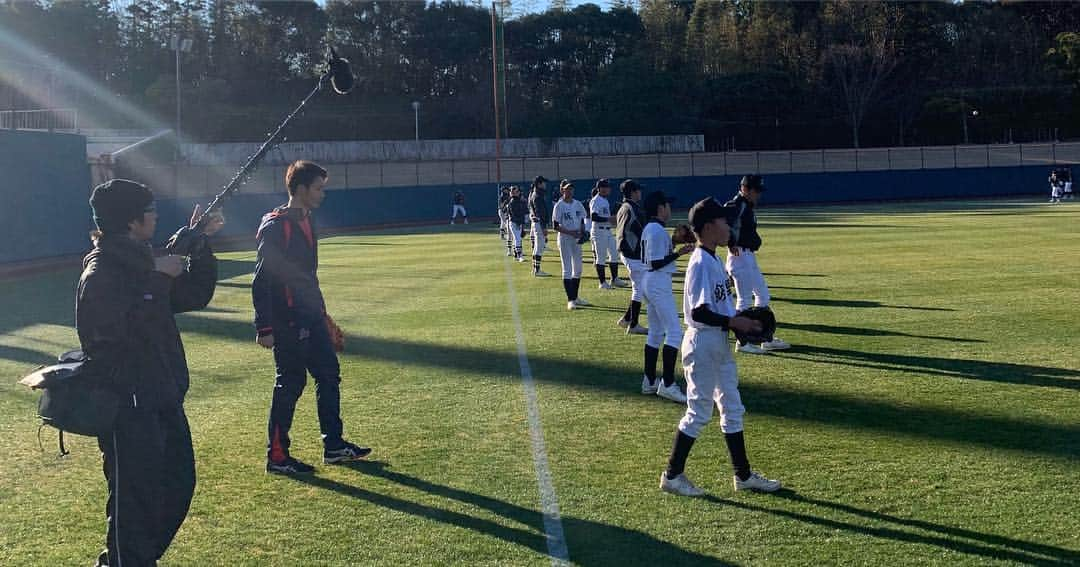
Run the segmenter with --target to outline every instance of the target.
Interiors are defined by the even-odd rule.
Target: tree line
[[[562,1],[537,14],[521,9],[526,1],[499,1],[498,41],[494,42],[490,3],[472,2],[185,0],[0,0],[0,37],[14,38],[64,65],[65,71],[0,52],[0,109],[77,106],[84,126],[140,127],[114,103],[118,101],[149,111],[170,127],[176,99],[174,35],[193,40],[191,51],[180,53],[184,135],[196,141],[260,140],[312,87],[328,44],[350,60],[358,85],[348,96],[322,95],[290,128],[291,140],[408,139],[415,135],[413,101],[419,102],[419,132],[423,138],[490,138],[495,134],[494,99],[498,91],[501,135],[530,137],[674,134],[705,134],[708,149],[765,149],[1015,142],[1072,137],[1080,125],[1074,107],[1080,77],[1080,2],[934,2],[829,0],[798,2],[618,0],[606,10],[589,3],[569,9]]]

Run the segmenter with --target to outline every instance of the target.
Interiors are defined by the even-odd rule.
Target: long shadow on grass
[[[1068,549],[952,527],[919,520],[906,519],[861,509],[843,504],[814,499],[799,495],[789,490],[780,490],[774,497],[855,515],[876,522],[890,523],[945,535],[943,536],[915,533],[892,527],[873,527],[794,511],[763,506],[706,495],[704,499],[720,505],[773,515],[821,527],[828,530],[841,530],[894,541],[934,546],[962,553],[996,559],[1003,559],[1033,565],[1075,565],[1080,553]],[[974,542],[951,539],[945,536],[974,540]]]
[[[378,493],[355,486],[316,476],[297,476],[291,477],[300,482],[372,503],[396,511],[478,532],[515,544],[524,546],[542,555],[548,554],[543,515],[538,511],[476,493],[430,482],[420,478],[387,470],[384,462],[357,462],[347,465],[355,470],[442,498],[481,508],[499,516],[527,526],[528,530],[506,526],[486,519]],[[572,533],[575,539],[602,544],[601,551],[569,549],[573,563],[580,565],[609,565],[619,557],[626,561],[646,560],[659,564],[684,565],[726,565],[715,558],[688,551],[658,539],[648,533],[594,521],[562,516],[561,520],[565,533]]]
[[[778,355],[808,361],[844,365],[881,370],[910,372],[949,377],[1080,390],[1080,371],[1070,369],[985,361],[884,353],[876,353],[802,345],[798,345],[787,351],[776,351]]]
[[[224,280],[231,279],[238,276],[249,274],[253,274],[256,262],[252,260],[244,260],[218,259],[218,280]]]
[[[818,324],[804,324],[781,322],[777,326],[786,329],[793,329],[813,332],[857,336],[881,336],[904,337],[966,343],[984,343],[985,341],[978,339],[971,339],[943,336],[911,334],[902,332],[856,327],[822,325]]]
[[[832,427],[884,431],[907,437],[918,437],[1074,458],[1080,452],[1080,426],[1042,423],[1019,419],[954,411],[947,409],[900,405],[803,389],[755,383],[752,377],[743,377],[740,388],[749,410],[754,413],[825,424]],[[397,365],[435,367],[455,372],[492,375],[517,380],[519,375],[518,357],[511,341],[502,351],[480,346],[441,345],[397,339],[355,335],[347,335],[345,357],[389,362]],[[911,371],[1005,382],[1014,382],[1076,388],[1076,382],[1065,378],[1080,376],[1079,372],[1057,368],[978,361],[868,353],[813,347],[794,347],[781,356],[800,357],[812,353],[837,355],[838,360],[808,358],[807,361],[857,364],[876,363],[874,368]],[[580,359],[570,360],[544,355],[528,355],[534,377],[540,381],[606,390],[630,396],[636,394],[640,377],[624,367],[588,361],[588,351],[580,351]],[[193,313],[184,315],[182,327],[188,331],[220,337],[233,341],[249,342],[253,332],[250,325],[241,321],[210,319]],[[898,369],[896,360],[905,360],[911,367]],[[1021,381],[1015,375],[1027,373]]]
[[[878,301],[866,300],[840,300],[818,299],[800,299],[786,298],[773,296],[771,300],[798,304],[831,307],[874,308],[883,308],[902,309],[926,311],[955,311],[954,309],[933,307],[884,304]]]
[[[764,276],[778,276],[801,277],[808,277],[821,278],[828,277],[827,274],[823,274],[811,273],[807,274],[793,273],[778,273],[775,272],[771,273],[763,273]]]

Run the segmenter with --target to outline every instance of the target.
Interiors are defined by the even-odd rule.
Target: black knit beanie
[[[93,217],[98,229],[107,234],[126,233],[129,229],[129,225],[131,221],[141,220],[146,209],[155,201],[152,192],[145,186],[136,182],[124,179],[114,179],[96,186],[89,201],[93,211]]]

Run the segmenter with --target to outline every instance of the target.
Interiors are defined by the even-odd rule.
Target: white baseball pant
[[[678,426],[678,430],[691,437],[697,438],[711,418],[714,404],[720,411],[720,428],[725,433],[736,433],[743,430],[742,418],[745,412],[739,392],[736,366],[728,341],[728,333],[719,328],[696,329],[692,327],[687,330],[682,343],[682,359],[686,383],[687,409]]]
[[[546,238],[544,235],[543,225],[538,222],[533,222],[532,225],[533,247],[533,256],[542,256],[546,247]]]
[[[467,212],[464,206],[459,204],[454,204],[451,219],[457,218],[459,211],[462,217],[467,217]]]
[[[508,221],[510,236],[512,239],[515,249],[522,247],[522,236],[523,226],[512,222],[513,221]]]
[[[741,311],[751,306],[751,297],[754,306],[767,307],[770,301],[769,291],[753,251],[743,248],[739,248],[740,254],[736,255],[729,253],[726,262],[726,269],[734,280],[736,291],[736,310]]]
[[[628,269],[631,282],[631,301],[642,302],[644,299],[644,274],[647,273],[648,268],[642,261],[628,258],[620,254],[623,263]]]
[[[616,254],[617,249],[616,240],[610,228],[602,228],[594,226],[591,237],[594,254],[594,264],[598,266],[616,262],[618,261]]]
[[[562,269],[562,279],[577,279],[581,278],[582,270],[582,247],[578,242],[577,238],[559,233],[558,244]]]
[[[672,279],[670,273],[647,271],[643,276],[645,298],[648,303],[647,318],[648,324],[647,345],[658,349],[664,344],[678,349],[683,339],[683,334],[672,290]]]

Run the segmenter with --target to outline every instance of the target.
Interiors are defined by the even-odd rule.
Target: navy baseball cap
[[[647,215],[655,215],[662,204],[667,204],[674,203],[675,199],[664,194],[663,191],[654,191],[645,196],[642,205]]]
[[[597,181],[595,185],[596,188],[605,187],[610,187],[610,183],[608,179],[606,178],[602,178],[598,180]]]
[[[763,178],[759,175],[744,175],[740,182],[740,187],[747,187],[748,189],[760,191],[765,191],[765,186]]]
[[[540,183],[545,183],[548,181],[544,176],[540,175],[539,175],[534,178],[533,183],[534,185]]]
[[[637,182],[633,179],[625,179],[620,185],[620,191],[623,196],[627,196],[635,191],[639,191],[643,190],[642,186]]]
[[[709,197],[695,203],[689,210],[688,219],[691,226],[695,234],[700,234],[706,224],[718,218],[724,218],[730,227],[736,219],[737,213],[737,208],[722,205],[716,199]]]

